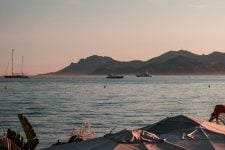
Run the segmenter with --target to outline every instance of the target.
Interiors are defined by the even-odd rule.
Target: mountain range
[[[113,73],[116,74],[136,74],[140,73],[149,72],[153,74],[212,74],[225,74],[225,53],[219,52],[213,52],[207,55],[200,55],[184,50],[177,51],[169,51],[157,57],[150,59],[146,61],[137,60],[129,61],[117,61],[110,57],[103,56],[99,56],[95,55],[80,59],[77,63],[72,63],[64,68],[56,72],[48,73],[48,75],[104,75]]]

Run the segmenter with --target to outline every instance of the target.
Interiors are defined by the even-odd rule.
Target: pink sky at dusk
[[[208,54],[214,51],[224,52],[225,48],[225,20],[225,8],[225,1],[217,0],[28,0],[0,0],[0,76],[6,72],[6,68],[10,58],[11,48],[15,49],[15,68],[20,71],[21,56],[24,56],[24,71],[30,74],[40,74],[59,70],[73,62],[77,62],[81,58],[85,58],[91,55],[109,56],[117,60],[125,61],[134,60],[146,60],[159,55],[167,51],[185,49],[197,54]]]

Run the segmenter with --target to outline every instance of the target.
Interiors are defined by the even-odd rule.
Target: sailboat
[[[28,76],[26,75],[24,75],[23,70],[23,58],[22,56],[22,61],[21,74],[17,73],[14,73],[14,65],[13,67],[14,63],[13,65],[14,57],[14,49],[12,49],[12,66],[11,75],[4,75],[5,78],[28,78]]]

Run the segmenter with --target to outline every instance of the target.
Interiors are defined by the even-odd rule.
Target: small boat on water
[[[138,74],[137,73],[136,77],[152,77],[152,75],[148,72],[144,72],[146,73]]]
[[[124,76],[120,75],[110,74],[105,78],[109,79],[113,79],[124,78]]]
[[[11,64],[12,62],[12,67],[11,74],[9,75],[4,75],[5,78],[28,78],[28,76],[23,73],[23,56],[22,58],[21,73],[14,73],[14,63],[13,65],[14,59],[14,49],[12,49],[12,60]]]
[[[27,75],[13,74],[11,75],[4,75],[4,78],[28,78],[28,76]]]

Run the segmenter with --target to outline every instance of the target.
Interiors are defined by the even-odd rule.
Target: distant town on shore
[[[95,55],[80,59],[77,63],[72,63],[64,68],[58,71],[45,74],[43,75],[104,75],[113,73],[116,74],[132,75],[145,72],[149,72],[154,75],[154,74],[161,75],[177,75],[194,74],[198,75],[199,74],[204,74],[208,75],[213,74],[225,74],[225,53],[219,52],[213,52],[207,55],[201,54],[203,55],[198,55],[193,53],[186,50],[181,50],[177,51],[169,51],[157,57],[150,59],[146,61],[137,60],[129,61],[121,61],[115,60],[111,57]]]

